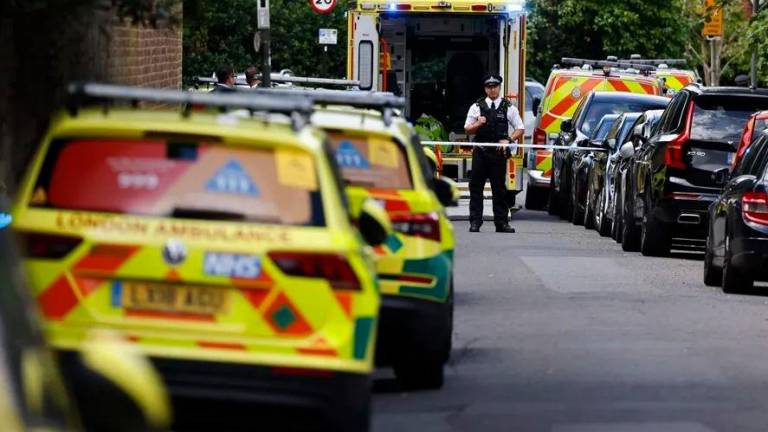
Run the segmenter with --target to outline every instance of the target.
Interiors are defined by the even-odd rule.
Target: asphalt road
[[[519,233],[510,235],[494,234],[492,222],[486,222],[481,233],[468,234],[468,222],[455,222],[457,237],[455,280],[456,298],[454,350],[443,390],[405,393],[399,390],[387,371],[377,371],[374,400],[374,432],[490,431],[617,432],[660,431],[767,431],[768,422],[768,287],[746,295],[728,295],[702,284],[702,255],[678,255],[672,258],[647,258],[635,253],[626,253],[613,241],[540,212],[522,211],[512,220]]]

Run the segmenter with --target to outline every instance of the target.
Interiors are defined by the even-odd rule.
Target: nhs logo
[[[204,258],[204,271],[206,275],[245,279],[257,279],[261,274],[261,265],[259,256],[227,253],[207,252]]]

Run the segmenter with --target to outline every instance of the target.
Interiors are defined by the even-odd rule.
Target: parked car
[[[574,117],[561,123],[561,131],[556,141],[557,145],[570,147],[566,150],[556,150],[553,154],[553,174],[551,178],[550,212],[572,220],[583,220],[584,202],[576,200],[573,178],[573,165],[576,160],[575,154],[581,155],[579,147],[589,146],[589,137],[600,119],[607,114],[620,114],[626,112],[640,112],[659,107],[659,96],[644,95],[622,92],[594,92],[582,100],[575,112]]]
[[[574,164],[573,171],[575,196],[580,197],[585,194],[587,190],[588,174],[594,157],[596,152],[592,150],[583,149],[577,149],[574,153]],[[590,147],[602,147],[605,137],[611,129],[620,115],[618,114],[608,114],[603,117],[595,128],[588,142]],[[583,219],[574,219],[571,220],[574,225],[578,225],[584,223]]]
[[[614,165],[616,171],[613,177],[612,196],[607,207],[607,214],[612,216],[612,222],[608,232],[613,231],[613,224],[619,224],[615,231],[617,241],[621,241],[623,250],[628,251],[634,251],[639,250],[640,232],[640,219],[637,215],[633,192],[633,177],[635,162],[634,156],[647,144],[649,138],[654,134],[663,110],[651,110],[645,112],[636,122],[629,142],[625,142],[619,149],[619,163]]]
[[[747,122],[741,135],[735,156],[732,163],[732,167],[735,167],[753,141],[760,136],[761,131],[768,129],[768,111],[761,111],[752,115]]]
[[[768,109],[768,90],[731,87],[705,87],[697,85],[690,85],[681,90],[672,100],[662,115],[658,130],[637,155],[634,177],[634,203],[641,207],[641,251],[644,255],[661,256],[669,254],[672,238],[703,240],[706,235],[708,207],[718,196],[726,180],[741,132],[750,115],[756,111]]]
[[[586,188],[584,226],[589,229],[596,227],[598,216],[601,223],[605,224],[610,219],[604,215],[608,200],[606,196],[606,185],[611,185],[613,174],[613,168],[618,158],[618,148],[628,139],[633,126],[641,113],[624,113],[618,117],[610,130],[603,139],[594,143],[594,147],[602,147],[606,151],[596,151],[592,152],[587,174]],[[608,189],[608,196],[612,190]]]
[[[768,281],[768,131],[761,131],[736,166],[722,192],[710,206],[708,212],[709,218],[704,265],[704,284],[711,286],[721,285],[724,292],[731,293],[747,290],[752,287],[755,280]]]

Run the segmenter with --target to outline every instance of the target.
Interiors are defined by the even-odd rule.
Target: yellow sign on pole
[[[716,3],[716,0],[705,0],[705,6],[706,4],[705,12],[707,15],[707,19],[704,24],[703,31],[703,36],[708,37],[723,37],[723,11],[721,7],[715,7]]]

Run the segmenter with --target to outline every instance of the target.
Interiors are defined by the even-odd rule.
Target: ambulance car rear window
[[[316,161],[311,153],[289,149],[260,149],[241,147],[228,147],[202,142],[171,142],[151,139],[137,140],[88,138],[53,142],[34,190],[30,205],[49,208],[192,219],[246,221],[277,224],[322,226],[325,222],[316,170]]]
[[[407,155],[404,148],[390,138],[362,135],[351,135],[343,133],[331,132],[329,138],[334,155],[340,168],[343,179],[347,184],[364,187],[392,189],[412,189],[413,185],[408,164]]]

